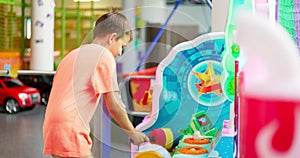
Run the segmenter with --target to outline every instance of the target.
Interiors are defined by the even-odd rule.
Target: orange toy
[[[184,143],[189,144],[209,144],[210,142],[210,140],[206,138],[199,139],[195,139],[191,137],[192,138],[188,138],[184,139]]]
[[[146,152],[141,152],[135,155],[134,158],[164,158],[162,155],[157,152],[153,151],[144,151]]]
[[[202,154],[206,154],[208,151],[206,149],[199,146],[185,146],[187,147],[180,148],[178,151],[183,154],[196,155]]]

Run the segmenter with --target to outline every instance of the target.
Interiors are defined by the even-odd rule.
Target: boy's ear
[[[108,43],[111,44],[114,39],[117,38],[117,33],[114,33],[110,34],[108,39]]]

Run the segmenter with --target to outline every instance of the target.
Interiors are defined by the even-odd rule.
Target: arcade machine
[[[235,1],[231,0],[229,6],[229,10],[225,33],[220,32],[216,33],[209,33],[198,37],[193,40],[181,43],[174,47],[163,61],[157,66],[154,88],[151,98],[152,112],[135,128],[146,133],[149,137],[151,141],[140,146],[131,145],[132,158],[151,157],[195,158],[204,157],[235,157],[237,154],[237,128],[234,124],[237,113],[235,98],[236,71],[237,67],[235,62],[239,56],[239,47],[235,42],[234,36],[236,27],[236,15],[238,7],[242,7],[252,13],[254,12],[254,1],[250,0],[243,0]]]

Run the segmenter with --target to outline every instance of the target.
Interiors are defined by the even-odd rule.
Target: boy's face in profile
[[[109,48],[109,49],[112,53],[114,57],[121,56],[122,54],[122,49],[125,48],[130,41],[130,36],[128,35],[123,36],[125,37],[117,38],[113,39],[111,44]]]

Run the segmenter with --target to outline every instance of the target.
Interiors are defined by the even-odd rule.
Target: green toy
[[[217,131],[213,125],[212,124],[205,111],[200,111],[200,112],[193,114],[192,117],[189,127],[186,129],[184,133],[187,135],[191,135],[194,134],[195,131],[199,131],[202,136],[210,136],[214,137]]]

